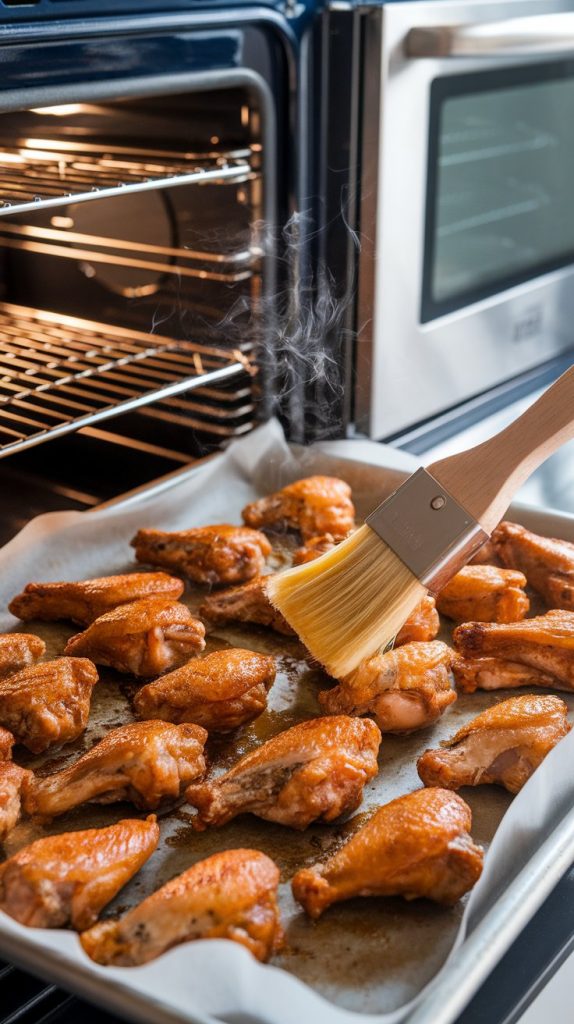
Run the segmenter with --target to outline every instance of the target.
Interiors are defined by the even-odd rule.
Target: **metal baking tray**
[[[289,881],[296,871],[338,847],[363,821],[373,808],[420,785],[414,764],[419,753],[452,733],[470,718],[508,693],[463,695],[436,726],[407,737],[383,737],[379,776],[366,787],[360,813],[341,825],[311,827],[302,834],[246,815],[223,828],[195,834],[191,826],[192,809],[183,805],[160,812],[161,842],[157,852],[102,916],[122,912],[183,870],[217,850],[241,846],[257,847],[271,856],[281,868],[280,904],[288,943],[270,967],[262,967],[234,943],[206,942],[180,946],[143,968],[99,968],[80,952],[75,933],[22,928],[0,913],[0,951],[3,956],[131,1018],[161,1024],[169,1021],[283,1024],[282,1002],[300,1003],[299,1017],[318,1024],[364,1020],[364,1014],[401,1016],[400,1007],[418,994],[442,965],[458,931],[465,901],[451,909],[393,899],[348,901],[312,924],[291,899]],[[407,1017],[409,1024],[451,1024],[574,859],[574,813],[557,808],[555,827],[524,865],[516,863],[492,910],[472,928],[418,1008]],[[279,670],[266,713],[235,736],[209,740],[208,751],[212,770],[221,772],[245,752],[294,723],[320,713],[315,694],[330,682],[305,659],[305,651],[297,642],[254,626],[218,628],[209,635],[207,651],[231,644],[275,654]],[[59,769],[100,738],[109,729],[131,719],[130,699],[138,686],[131,680],[102,668],[87,732],[75,743],[41,757],[19,757],[17,761],[42,773]],[[372,464],[345,459],[314,449],[292,449],[300,477],[318,471],[341,476],[351,484],[360,516],[368,511],[374,499],[392,491],[406,473],[384,467],[385,448],[367,445]],[[221,455],[113,502],[114,514],[126,514],[125,562],[102,563],[101,573],[135,568],[127,544],[135,520],[145,521],[147,507],[162,500],[173,509],[180,488],[214,470]],[[82,807],[54,821],[47,831],[33,822],[22,822],[6,841],[6,856],[43,834],[104,825],[135,813],[127,804]],[[473,812],[473,837],[487,848],[511,800],[510,795],[494,786],[462,791]],[[574,540],[574,517],[514,507],[512,517],[536,529]],[[57,656],[74,628],[60,623],[30,625],[47,642],[49,656]],[[294,543],[286,534],[275,543],[275,565],[284,564]],[[209,982],[218,989],[211,1013],[199,1008]],[[245,1004],[255,976],[264,991],[258,1006]],[[273,468],[261,490],[270,490],[283,482],[281,465]],[[226,500],[219,517],[238,522],[237,512]],[[184,599],[195,610],[205,593],[196,588]],[[201,509],[196,508],[190,526],[201,520]],[[574,698],[561,693],[573,711]],[[39,566],[38,579],[50,576]]]

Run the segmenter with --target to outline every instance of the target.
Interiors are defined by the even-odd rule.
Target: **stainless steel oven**
[[[479,0],[475,2],[391,3],[365,14],[363,67],[361,220],[363,247],[359,263],[356,424],[373,437],[389,437],[542,364],[574,345],[574,23],[574,6],[566,0]]]

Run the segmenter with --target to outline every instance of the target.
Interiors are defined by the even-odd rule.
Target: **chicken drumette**
[[[523,619],[528,612],[530,603],[523,589],[526,585],[526,577],[520,572],[488,565],[468,565],[458,572],[440,592],[437,597],[437,608],[440,613],[458,622],[474,621],[508,623]]]
[[[66,743],[76,739],[86,728],[89,716],[92,690],[98,679],[98,673],[93,663],[87,659],[62,657],[51,661],[36,664],[0,681],[0,722],[11,731],[16,739],[34,753],[39,753],[54,745]]]
[[[299,871],[292,880],[293,895],[311,917],[318,918],[331,904],[359,896],[402,896],[408,900],[423,897],[445,905],[452,905],[477,882],[482,870],[483,850],[474,843],[469,833],[472,821],[470,807],[459,797],[443,789],[417,790],[394,800],[379,809],[371,819],[341,848],[325,862]]]
[[[395,639],[394,648],[412,642],[429,642],[434,640],[440,629],[440,621],[433,596],[427,595],[414,610],[399,631]]]
[[[154,815],[144,821],[128,819],[104,828],[64,833],[40,839],[20,850],[0,866],[0,909],[23,925],[45,928],[59,928],[70,924],[76,930],[88,929],[96,922],[100,912],[151,856],[159,840],[159,829]]]
[[[428,786],[443,786],[453,790],[465,785],[500,784],[512,793],[519,791],[552,748],[568,733],[571,728],[567,720],[567,707],[563,700],[553,696],[526,695],[511,698],[489,708],[462,728],[439,749],[426,751],[418,760],[417,767],[420,778]]]
[[[454,631],[453,638],[456,650],[463,657],[456,660],[454,668],[457,685],[468,692],[480,687],[487,689],[502,688],[509,685],[548,685],[565,690],[574,690],[574,612],[554,610],[541,616],[507,624],[465,623]],[[516,671],[516,666],[523,666],[522,673]]]
[[[177,799],[183,787],[205,771],[204,747],[207,737],[206,730],[193,724],[175,725],[161,721],[146,721],[126,725],[113,730],[72,765],[54,774],[41,778],[35,777],[27,788],[24,799],[24,807],[27,813],[49,818],[57,816],[85,802],[106,804],[128,799],[139,808],[153,810],[165,799]]]
[[[0,634],[0,680],[10,675],[20,671],[32,665],[45,653],[46,645],[39,637],[33,634],[17,633]]]
[[[172,532],[141,528],[131,542],[135,550],[137,561],[173,570],[200,584],[238,584],[248,581],[263,571],[266,558],[271,552],[271,545],[263,533],[250,528],[223,524]]]
[[[227,773],[213,781],[189,786],[185,798],[199,811],[195,827],[221,826],[240,814],[247,813],[297,829],[304,829],[314,821],[330,822],[356,808],[360,804],[364,784],[377,773],[377,755],[381,738],[380,730],[372,720],[340,716],[331,718],[319,718],[296,725],[269,740],[256,750],[246,755]]]
[[[79,582],[28,583],[23,592],[10,601],[9,609],[14,616],[23,620],[70,620],[81,625],[88,625],[95,619],[116,607],[148,596],[159,596],[171,600],[177,600],[185,589],[182,581],[161,572],[135,573],[91,579]]]
[[[492,540],[497,554],[504,565],[524,572],[530,586],[539,593],[550,608],[574,611],[574,544],[566,541],[538,536],[515,523],[503,522],[492,533]]]
[[[184,604],[162,597],[149,597],[117,607],[96,619],[84,632],[75,635],[66,643],[65,654],[87,656],[98,664],[109,666],[120,672],[129,673],[141,677],[151,677],[184,664],[197,652],[205,648],[205,629],[202,622],[195,618]]]
[[[9,832],[14,828],[20,818],[22,794],[24,788],[32,777],[31,772],[20,767],[10,761],[0,762],[0,842],[4,841]]]
[[[242,649],[220,650],[202,659],[195,659],[177,670],[143,687],[135,696],[134,705],[138,717],[145,719],[160,719],[176,723],[193,722],[204,727],[210,732],[228,732],[254,719],[266,709],[268,691],[275,680],[275,658]]]
[[[274,608],[267,596],[265,585],[271,576],[260,576],[240,586],[231,588],[209,595],[199,608],[199,614],[213,624],[218,625],[239,621],[265,626],[284,635],[294,635],[294,631],[279,611]]]
[[[341,479],[324,476],[313,476],[295,482],[277,492],[246,506],[242,513],[245,523],[252,527],[287,528],[299,530],[305,541],[320,535],[330,534],[335,541],[343,539],[355,526],[355,511],[351,496],[351,488]]]
[[[102,922],[83,934],[81,940],[84,949],[93,960],[104,965],[131,966],[147,963],[178,944],[199,939],[230,939],[243,945],[259,960],[266,961],[281,944],[282,932],[277,904],[279,870],[270,858],[256,850],[234,849],[215,854],[197,863],[154,893],[119,920]]]
[[[405,733],[426,727],[437,719],[457,697],[451,685],[451,665],[454,652],[440,640],[429,643],[413,642],[387,652],[377,654],[361,662],[357,669],[331,690],[320,692],[317,698],[323,710],[331,714],[372,715],[382,732]]]

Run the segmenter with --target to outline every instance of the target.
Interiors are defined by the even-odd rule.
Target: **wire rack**
[[[215,385],[214,395],[227,380],[241,377],[248,381],[251,370],[249,345],[233,351],[167,338],[53,313],[0,302],[0,457],[157,401],[165,402],[194,389],[201,389],[209,407],[209,390]],[[174,417],[182,412],[175,407]]]

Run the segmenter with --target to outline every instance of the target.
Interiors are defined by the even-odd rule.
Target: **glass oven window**
[[[427,211],[421,318],[424,322],[574,261],[574,60],[438,78],[431,86]]]

